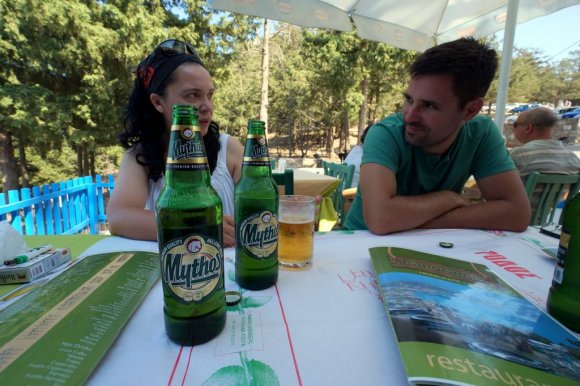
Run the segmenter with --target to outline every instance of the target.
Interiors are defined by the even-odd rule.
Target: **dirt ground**
[[[322,167],[317,160],[322,160],[339,163],[341,162],[338,153],[342,151],[343,149],[339,147],[339,139],[335,140],[333,144],[333,150],[330,155],[326,154],[326,149],[323,147],[313,147],[308,149],[305,157],[300,157],[301,151],[297,149],[292,156],[288,155],[288,151],[285,139],[277,138],[276,134],[268,134],[268,142],[270,157],[274,159],[283,158],[287,159],[287,167],[291,168],[312,167]],[[350,145],[349,150],[357,144],[357,127],[350,129]]]

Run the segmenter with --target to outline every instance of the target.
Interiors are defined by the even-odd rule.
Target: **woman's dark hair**
[[[156,181],[162,176],[165,169],[167,142],[167,129],[163,115],[155,109],[149,98],[151,92],[146,89],[141,75],[143,71],[142,64],[146,63],[155,67],[155,63],[148,63],[148,56],[139,66],[133,88],[124,115],[124,131],[117,137],[124,148],[136,152],[136,159],[138,163],[146,168],[149,178]],[[216,169],[218,153],[220,149],[219,134],[219,127],[217,123],[212,121],[206,134],[203,138],[211,173]],[[174,83],[174,68],[157,88],[157,94],[163,96],[168,85]],[[187,62],[197,63],[205,67],[199,59],[192,55],[190,60],[174,57],[182,63]],[[171,58],[160,58],[160,60],[171,60]]]

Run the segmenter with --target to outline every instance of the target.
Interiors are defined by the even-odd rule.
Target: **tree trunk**
[[[334,134],[334,126],[332,125],[328,125],[326,135],[326,153],[331,159],[332,157],[333,150]]]
[[[357,137],[357,144],[360,144],[360,137],[362,133],[368,124],[367,123],[366,118],[368,106],[368,94],[369,90],[368,83],[368,77],[365,77],[361,84],[361,89],[363,96],[363,100],[360,107],[359,113],[359,117]]]
[[[349,148],[350,127],[349,122],[349,116],[348,111],[345,106],[345,110],[343,111],[341,123],[341,134],[339,137],[339,146],[337,150],[338,155],[342,163]]]
[[[268,125],[268,96],[269,74],[269,20],[264,18],[264,33],[262,52],[262,65],[261,69],[262,73],[261,96],[260,111],[260,120],[264,121],[267,129]]]
[[[29,180],[30,182],[30,180],[28,171],[27,166],[28,165],[26,157],[26,151],[25,147],[21,141],[19,141],[18,150],[19,148],[19,168],[21,177],[21,187],[26,188],[30,186]]]
[[[294,151],[296,145],[295,136],[296,138],[295,133],[297,129],[300,125],[300,122],[297,122],[297,121],[293,119],[289,122],[292,122],[288,125],[287,132],[287,141],[288,157],[291,157]]]
[[[83,148],[79,145],[76,145],[75,148],[76,148],[77,156],[77,176],[81,176],[82,174],[82,159],[83,161],[82,152]]]
[[[90,155],[90,163],[89,172],[91,176],[95,176],[96,174],[95,156],[95,152],[91,150]]]
[[[85,176],[90,174],[90,163],[89,161],[90,155],[88,150],[88,146],[85,144],[83,144],[83,165],[82,174],[79,176]]]
[[[383,117],[376,117],[377,109],[381,102],[380,94],[376,94],[375,97],[375,108],[372,115],[372,121],[376,121],[377,119],[382,119]]]
[[[19,189],[18,179],[19,179],[17,163],[14,155],[14,151],[11,134],[3,129],[0,129],[0,175],[2,178],[2,191],[6,192],[9,190],[14,190]]]

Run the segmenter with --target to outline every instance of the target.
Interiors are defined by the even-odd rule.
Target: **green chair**
[[[338,178],[340,182],[339,185],[332,194],[333,205],[338,215],[338,220],[337,224],[341,225],[346,216],[346,209],[342,192],[346,189],[351,187],[353,177],[355,170],[355,166],[342,163],[343,164],[328,162],[323,160],[323,166],[324,174],[330,176]]]
[[[283,173],[279,173],[273,172],[272,176],[277,185],[284,185],[284,195],[290,195],[294,194],[294,171],[291,169],[286,169]]]
[[[574,195],[580,191],[580,174],[567,175],[563,174],[549,174],[533,172],[528,175],[525,185],[526,192],[530,201],[532,209],[532,217],[530,223],[531,226],[543,225],[554,220],[556,206],[563,198],[566,193],[568,193],[566,201],[570,200]],[[561,215],[559,222],[561,225],[562,219]]]

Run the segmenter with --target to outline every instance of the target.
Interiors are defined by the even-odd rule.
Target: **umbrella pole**
[[[511,67],[512,55],[519,4],[519,0],[509,0],[508,3],[506,23],[503,42],[502,57],[500,67],[500,73],[497,98],[496,99],[496,113],[495,122],[499,129],[503,133],[503,129],[505,114],[505,108],[507,97]]]

